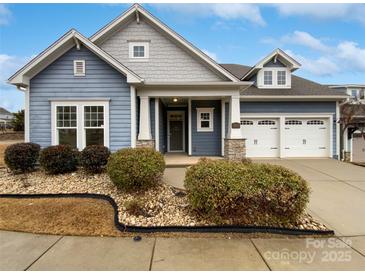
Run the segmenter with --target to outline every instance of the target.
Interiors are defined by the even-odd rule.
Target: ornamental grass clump
[[[192,208],[196,213],[217,223],[224,224],[265,225],[273,226],[282,225],[295,224],[303,214],[309,199],[309,188],[307,182],[299,175],[283,167],[274,165],[264,164],[233,162],[222,160],[217,161],[207,160],[202,160],[197,164],[189,168],[186,173],[185,184],[189,201]]]
[[[35,168],[39,157],[40,147],[38,144],[32,143],[18,143],[8,146],[5,150],[4,161],[7,166],[11,171],[16,172],[24,173],[26,172],[33,171]]]
[[[81,151],[80,156],[80,164],[87,172],[92,173],[99,173],[103,170],[107,163],[110,155],[110,151],[107,147],[100,145],[91,145],[86,147]]]
[[[107,169],[110,178],[115,185],[124,190],[143,190],[156,185],[160,182],[165,168],[165,163],[164,158],[161,153],[149,148],[125,148],[127,149],[122,149],[112,154],[108,160]]]
[[[47,173],[52,174],[62,174],[75,171],[77,169],[79,154],[77,150],[68,145],[59,145],[55,146],[51,146],[46,148],[41,151],[39,161],[41,166]]]

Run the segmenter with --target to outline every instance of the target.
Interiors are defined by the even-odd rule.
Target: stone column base
[[[351,158],[351,153],[346,151],[344,153],[344,161],[346,162],[350,162]]]
[[[228,160],[237,161],[238,161],[242,160],[246,158],[246,152],[245,139],[225,139],[224,142],[224,158]]]
[[[137,140],[136,143],[136,147],[139,148],[143,147],[152,148],[154,149],[155,147],[155,140]]]

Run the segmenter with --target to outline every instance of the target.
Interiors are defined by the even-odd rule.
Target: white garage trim
[[[270,118],[279,119],[280,123],[279,132],[279,141],[280,149],[279,158],[285,158],[284,143],[284,132],[283,132],[285,125],[285,119],[290,118],[315,118],[328,119],[329,123],[329,142],[328,157],[332,158],[333,156],[333,114],[331,113],[279,113],[281,114],[275,113],[259,113],[261,114],[253,113],[241,113],[241,119],[250,118],[254,119],[255,118],[259,119],[264,118]],[[338,139],[337,137],[336,142],[336,148],[337,150]],[[337,133],[338,129],[336,132]]]

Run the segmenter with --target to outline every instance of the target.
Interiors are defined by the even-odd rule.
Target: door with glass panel
[[[167,124],[168,126],[168,151],[171,152],[184,152],[185,150],[185,140],[184,131],[185,133],[184,124],[184,118],[185,114],[184,111],[175,111],[173,112],[168,112],[167,118],[168,118]]]

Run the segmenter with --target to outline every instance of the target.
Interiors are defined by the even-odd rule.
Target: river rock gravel
[[[114,199],[118,206],[118,211],[119,221],[123,224],[127,225],[148,227],[159,226],[192,226],[215,225],[215,224],[199,217],[191,211],[187,198],[184,191],[162,183],[153,188],[143,192],[125,192],[117,188],[111,181],[106,173],[93,175],[85,173],[81,170],[71,173],[59,175],[48,175],[41,171],[37,171],[24,175],[15,175],[4,168],[0,170],[0,194],[29,194],[88,193],[108,195]],[[288,227],[293,228],[319,230],[328,230],[326,226],[313,219],[313,217],[306,213],[297,224],[294,224]],[[130,214],[126,207],[129,202],[137,200],[144,205],[143,208],[144,214],[137,216]]]

